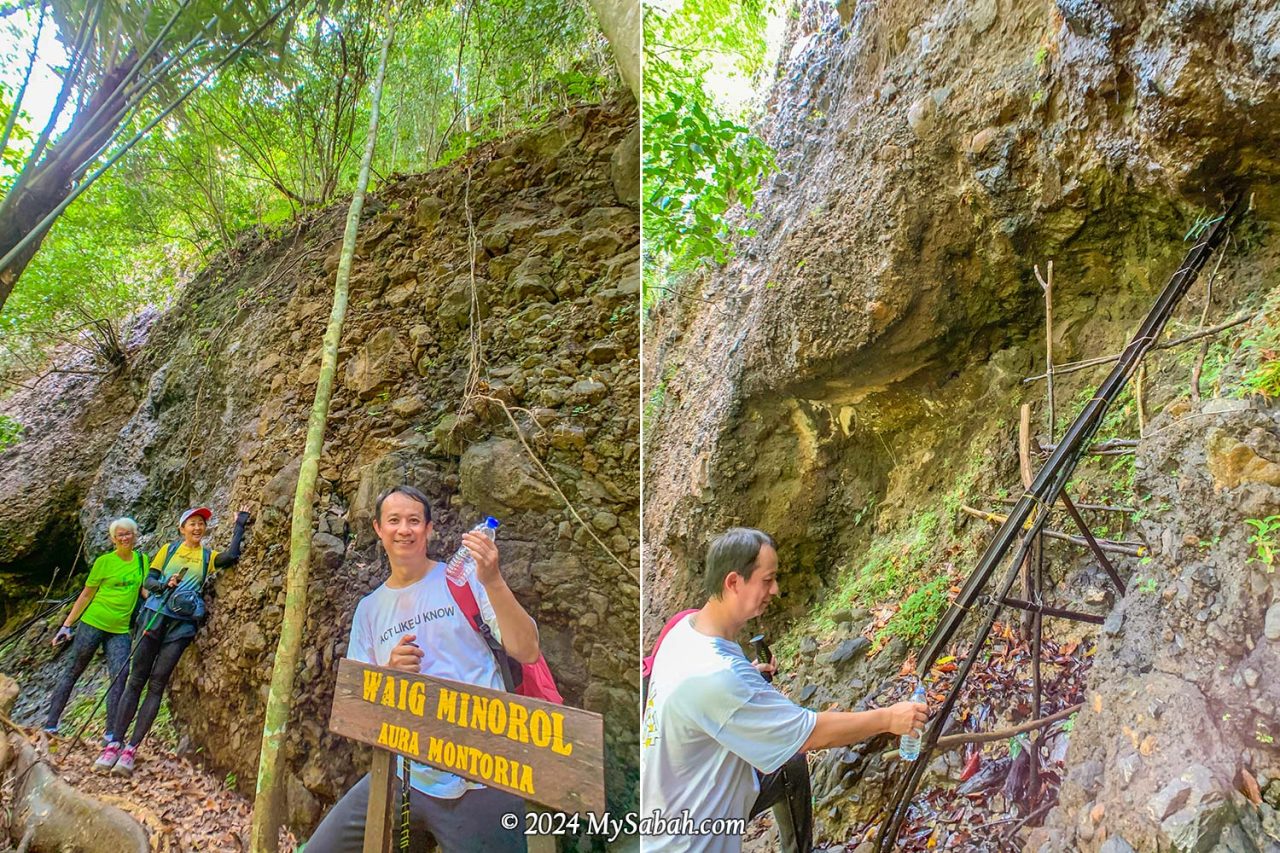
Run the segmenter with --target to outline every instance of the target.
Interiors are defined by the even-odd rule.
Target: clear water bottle
[[[900,739],[899,755],[903,761],[912,762],[918,758],[921,746],[921,738],[909,732],[902,735]],[[925,689],[922,681],[918,681],[915,689],[909,701],[916,703],[923,703],[927,701]]]
[[[475,576],[477,568],[475,561],[470,552],[465,545],[460,545],[446,565],[446,576],[448,580],[458,586],[466,585]],[[495,517],[487,517],[484,522],[473,528],[471,532],[477,533],[487,536],[491,541],[496,540],[496,531],[501,524]]]

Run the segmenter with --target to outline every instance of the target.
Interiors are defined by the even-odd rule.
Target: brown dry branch
[[[482,400],[500,406],[512,426],[518,440],[539,471],[563,502],[576,521],[612,560],[621,568],[639,585],[639,574],[625,563],[602,541],[589,524],[581,515],[556,482],[528,443],[509,406],[502,399],[478,393],[473,393],[463,400],[463,412],[476,400]]]
[[[1009,728],[987,732],[967,732],[939,737],[934,751],[946,751],[971,743],[983,743],[1008,739],[1021,734],[1042,728],[1069,717],[1083,707],[1083,703],[1079,703],[1042,718],[1026,722]],[[885,762],[899,759],[899,751],[895,749],[882,755]]]
[[[1151,351],[1167,349],[1217,334],[1231,328],[1251,321],[1255,315],[1246,313],[1210,328],[1183,336],[1173,340],[1156,343],[1151,347]],[[1117,354],[1088,359],[1055,366],[1054,377],[1117,361],[1122,356]],[[1033,382],[1046,379],[1046,374],[1040,374],[1022,379],[1022,384],[1029,384]]]
[[[1102,550],[1129,556],[1140,557],[1145,556],[1148,552],[1147,546],[1136,543],[1117,542],[1105,539],[1096,539],[1097,543]],[[973,517],[985,520],[992,524],[997,525],[1003,524],[1007,519],[1007,515],[980,510],[963,504],[960,509],[965,513]],[[1044,528],[1040,533],[1045,537],[1055,539],[1088,548],[1088,541],[1083,538]],[[1024,526],[1029,529],[1031,521]]]

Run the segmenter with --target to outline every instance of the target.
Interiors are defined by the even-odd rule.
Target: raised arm
[[[239,560],[241,555],[240,550],[245,528],[250,518],[250,513],[247,507],[243,507],[237,514],[233,531],[231,542],[227,548],[219,552],[214,560],[214,567],[220,569],[233,565]]]
[[[477,565],[476,576],[484,588],[497,620],[503,646],[510,656],[524,664],[536,662],[540,654],[536,624],[508,587],[499,569],[498,550],[494,542],[482,535],[468,531],[462,538],[462,543],[470,550]]]

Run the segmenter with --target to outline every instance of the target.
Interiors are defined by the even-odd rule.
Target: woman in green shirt
[[[146,556],[134,548],[138,535],[137,524],[130,518],[118,518],[109,524],[109,535],[116,548],[96,559],[84,587],[67,618],[53,639],[54,647],[72,638],[71,660],[52,694],[45,730],[54,733],[74,685],[92,660],[99,646],[104,646],[111,680],[107,696],[107,712],[108,728],[114,719],[125,684],[122,672],[127,666],[131,642],[129,637],[130,623],[143,581],[149,568]],[[78,621],[82,623],[73,638],[71,627]],[[114,734],[107,731],[105,739],[108,744],[114,741]]]

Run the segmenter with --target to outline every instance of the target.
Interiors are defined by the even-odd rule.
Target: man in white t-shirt
[[[388,559],[390,577],[357,604],[346,657],[359,661],[501,690],[505,683],[493,651],[457,605],[447,586],[444,564],[426,557],[432,522],[428,500],[418,489],[401,485],[382,494],[376,501],[374,526]],[[524,803],[519,797],[466,780],[454,774],[410,762],[411,841],[416,849],[425,849],[426,834],[430,834],[445,853],[488,853],[492,851],[524,851]],[[467,533],[461,539],[476,561],[476,576],[469,584],[483,620],[515,665],[535,662],[540,655],[536,625],[511,592],[500,573],[497,546],[483,534]],[[370,783],[367,774],[333,807],[307,843],[307,853],[359,853],[362,849]],[[517,814],[515,829],[502,827],[504,814]]]
[[[655,657],[643,716],[641,738],[641,798],[645,817],[656,815],[666,822],[688,817],[675,830],[644,837],[642,846],[645,851],[696,851],[700,853],[733,853],[741,849],[741,835],[676,834],[718,819],[747,819],[773,806],[785,850],[809,853],[812,846],[811,803],[805,751],[855,743],[884,732],[899,734],[922,727],[927,718],[927,705],[906,702],[866,712],[814,712],[798,706],[774,689],[746,657],[735,639],[750,619],[760,615],[777,592],[778,561],[773,539],[759,530],[733,527],[710,544],[705,562],[704,585],[709,597],[702,609],[681,620],[666,634]]]

